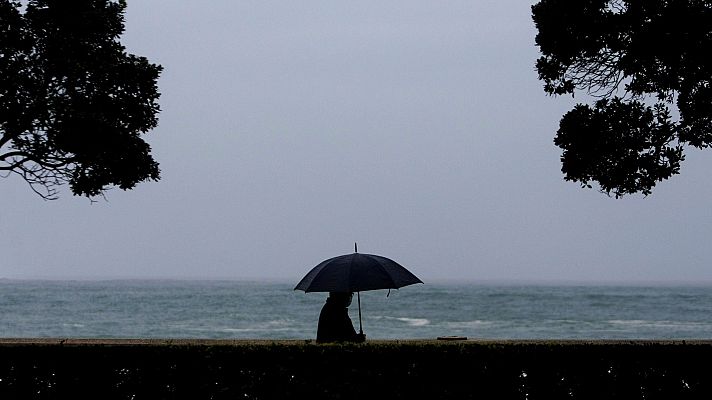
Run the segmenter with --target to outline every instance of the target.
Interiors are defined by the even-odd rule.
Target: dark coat
[[[330,296],[327,300],[321,311],[319,319],[317,335],[317,342],[332,342],[351,341],[358,342],[363,341],[361,335],[357,334],[349,317],[348,312],[348,308],[344,306],[342,302],[335,301]]]

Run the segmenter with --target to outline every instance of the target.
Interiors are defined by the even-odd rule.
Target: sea
[[[712,285],[589,285],[563,284],[477,284],[427,283],[397,289],[360,292],[361,316],[359,320],[358,297],[354,297],[349,313],[357,331],[360,325],[369,339],[431,339],[443,336],[462,336],[473,339],[712,339]],[[293,290],[294,283],[281,282],[151,280],[58,281],[1,279],[0,284],[0,338],[194,338],[219,339],[315,339],[319,313],[326,297],[326,293],[306,293]]]

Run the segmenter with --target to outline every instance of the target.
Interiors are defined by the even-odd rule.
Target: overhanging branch
[[[60,169],[72,163],[74,158],[70,157],[57,157],[46,155],[42,158],[38,157],[34,154],[24,151],[12,151],[4,154],[0,154],[0,161],[9,162],[5,160],[11,160],[13,164],[16,168],[18,164],[23,164],[28,162],[32,162],[49,169]],[[51,162],[46,160],[56,160],[56,162]],[[19,161],[18,158],[22,158]]]
[[[9,133],[5,132],[0,139],[0,148],[1,148],[7,144],[8,143],[9,143],[12,137]]]

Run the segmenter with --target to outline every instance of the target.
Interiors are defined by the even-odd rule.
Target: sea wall
[[[83,398],[108,399],[434,399],[712,399],[712,341],[373,341],[363,344],[321,345],[308,341],[150,340],[120,340],[0,339],[0,399],[64,399]]]

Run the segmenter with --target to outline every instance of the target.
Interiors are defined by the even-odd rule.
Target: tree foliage
[[[24,8],[16,1],[0,0],[0,172],[17,174],[26,180],[32,189],[45,199],[57,198],[59,185],[69,184],[73,194],[91,197],[101,195],[112,185],[127,190],[144,180],[159,180],[159,168],[151,153],[151,148],[140,136],[157,126],[159,110],[157,80],[162,69],[145,58],[129,54],[118,40],[124,29],[125,1],[93,0],[30,0]]]
[[[706,0],[543,0],[531,7],[537,31],[536,42],[542,54],[535,66],[548,94],[563,95],[582,91],[600,99],[592,105],[579,104],[563,116],[554,143],[562,149],[562,171],[567,179],[588,187],[596,181],[602,191],[617,197],[633,193],[650,194],[657,183],[679,173],[685,147],[708,148],[712,143],[712,1]]]

